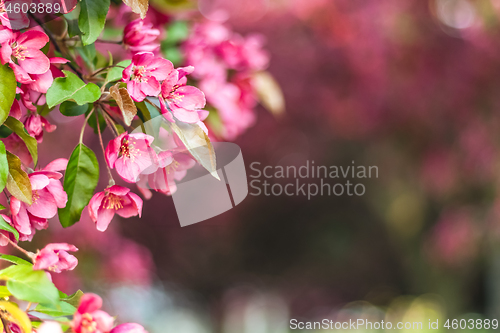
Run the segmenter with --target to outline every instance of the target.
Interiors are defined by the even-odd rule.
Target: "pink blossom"
[[[58,64],[65,64],[69,62],[69,60],[62,58],[57,57],[53,57],[49,59],[50,61],[50,70],[49,70],[42,74],[30,74],[30,78],[34,81],[28,84],[28,88],[39,93],[46,93],[52,84],[55,78],[60,77],[64,77],[64,75],[60,69],[55,66]]]
[[[186,75],[192,73],[195,67],[189,66],[190,67],[180,68],[171,71],[161,86],[161,95],[160,100],[162,112],[166,119],[173,122],[174,120],[172,115],[179,120],[188,123],[195,123],[205,119],[208,115],[208,111],[199,110],[205,107],[206,102],[205,97],[202,91],[195,87],[186,85],[187,80]]]
[[[102,306],[102,299],[97,295],[88,292],[81,297],[80,304],[74,316],[70,326],[75,333],[108,333],[113,327],[114,318],[100,309]]]
[[[140,19],[136,19],[128,24],[124,29],[124,33],[123,42],[128,49],[133,53],[144,52],[154,52],[159,49],[160,45],[159,43],[154,43],[160,34],[160,30],[154,29],[152,24],[146,23]]]
[[[43,140],[43,128],[48,132],[52,132],[56,129],[56,125],[50,124],[48,120],[42,116],[38,114],[30,114],[24,122],[25,127],[29,135],[33,136],[40,144]]]
[[[222,136],[227,139],[233,139],[242,133],[255,122],[255,115],[253,109],[256,102],[253,96],[253,92],[248,85],[238,84],[210,79],[207,79],[200,82],[200,87],[206,94],[208,102],[218,110],[218,114],[224,125]]]
[[[3,0],[0,0],[0,22],[3,26],[16,30],[22,29],[28,27],[30,23],[29,19],[25,12],[21,11],[17,13],[12,10],[8,13],[6,7],[7,3]],[[31,0],[11,0],[7,2],[10,4],[12,9],[14,5],[22,6],[23,3],[31,3]]]
[[[116,169],[119,175],[126,181],[131,183],[136,182],[141,173],[150,173],[155,171],[157,167],[157,155],[151,147],[151,145],[154,139],[152,136],[140,133],[133,134],[123,133],[108,144],[105,154],[106,160],[109,166]]]
[[[16,32],[4,27],[0,27],[0,41],[1,48],[0,51],[0,60],[3,65],[8,63],[13,70],[16,76],[16,80],[21,83],[29,83],[33,81],[29,74],[42,74],[48,71],[50,67],[50,59],[40,50],[49,40],[48,36],[43,32],[36,30],[29,30],[23,33]]]
[[[127,83],[127,88],[131,96],[135,101],[140,102],[144,100],[148,96],[156,96],[161,92],[159,80],[160,81],[164,80],[173,69],[173,64],[169,61],[163,58],[155,57],[153,53],[149,52],[140,52],[133,56],[131,65],[124,69],[122,81]]]
[[[120,325],[119,325],[114,328],[110,333],[147,333],[147,332],[141,325],[133,323],[128,323]]]
[[[48,244],[47,246],[37,253],[34,259],[34,263],[33,270],[49,270],[60,274],[63,270],[73,270],[77,266],[78,262],[77,258],[70,254],[66,251],[79,251],[74,245],[63,243],[56,243],[54,244]]]
[[[220,55],[228,68],[234,69],[240,71],[252,70],[254,71],[263,70],[269,65],[269,56],[263,48],[264,42],[264,38],[260,35],[251,35],[245,38],[239,35],[234,34],[231,39],[223,42],[217,46],[217,51]]]
[[[47,220],[55,216],[58,208],[63,208],[66,206],[67,196],[59,180],[63,175],[58,172],[47,170],[39,170],[28,175],[32,186],[32,204],[29,205],[12,196],[10,204],[13,224],[15,228],[19,231],[21,240],[31,240],[35,229],[39,230],[47,228],[48,224]]]
[[[105,231],[114,216],[115,213],[125,218],[127,218],[138,215],[141,216],[143,203],[141,198],[130,191],[130,189],[118,185],[114,185],[94,195],[90,201],[88,208],[90,217],[96,224],[98,231]]]
[[[177,188],[175,181],[179,181],[183,179],[187,173],[187,170],[195,166],[196,163],[191,156],[185,153],[182,153],[177,150],[172,150],[168,151],[165,151],[158,154],[159,167],[156,172],[151,174],[142,176],[141,181],[137,184],[142,188],[150,188],[167,195],[171,195],[176,192]]]

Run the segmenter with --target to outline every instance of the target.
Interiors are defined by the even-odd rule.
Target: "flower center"
[[[173,162],[165,167],[165,169],[168,175],[171,171],[174,172],[178,169],[177,168],[180,164],[180,163],[174,160]]]
[[[40,196],[37,190],[33,190],[35,191],[32,191],[32,204],[35,204],[36,202],[40,197]]]
[[[177,90],[182,86],[178,84],[173,87],[171,92],[169,96],[170,101],[171,100],[178,101],[178,102],[182,101],[183,97],[183,96],[177,93]]]
[[[97,331],[97,322],[95,322],[93,317],[88,313],[86,313],[82,315],[82,323],[81,321],[82,332],[88,333],[92,333]]]
[[[122,144],[120,148],[120,154],[122,157],[131,159],[131,161],[134,161],[137,155],[140,155],[140,151],[141,150],[134,148],[135,141],[131,142],[127,137],[122,140]]]
[[[2,13],[6,12],[5,5],[4,1],[2,0],[0,0],[0,13]]]
[[[133,80],[140,82],[147,82],[148,80],[148,70],[143,66],[134,66],[133,72],[132,79]]]
[[[27,47],[26,47],[22,45],[16,43],[18,42],[14,42],[11,46],[12,50],[12,57],[13,57],[19,60],[24,61],[29,55],[28,50],[27,52]]]
[[[113,194],[108,194],[104,200],[103,204],[103,208],[108,209],[112,209],[117,210],[123,208],[123,199]]]

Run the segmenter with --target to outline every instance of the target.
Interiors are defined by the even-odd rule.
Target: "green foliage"
[[[179,49],[178,45],[187,39],[189,35],[189,29],[188,25],[186,21],[176,21],[167,25],[167,37],[161,43],[161,49],[163,56],[171,61],[175,65],[180,65],[183,61],[183,56]]]
[[[67,77],[61,78],[56,78],[47,93],[47,103],[50,108],[65,101],[72,100],[76,102],[79,105],[95,102],[101,96],[101,92],[98,86],[92,83],[86,84],[73,73],[68,71],[63,71]]]
[[[88,45],[94,43],[97,39],[103,30],[105,25],[106,19],[107,14],[110,6],[110,0],[82,0],[80,3],[80,7],[81,9],[78,21],[78,25],[82,34],[81,37],[84,45]]]
[[[8,261],[9,262],[19,265],[27,265],[31,266],[33,265],[29,262],[23,259],[12,255],[0,254],[0,260]]]
[[[92,69],[93,71],[97,53],[96,51],[95,44],[91,44],[80,47],[76,47],[77,52],[78,52],[84,61],[87,66],[91,71]]]
[[[89,109],[90,104],[78,105],[77,103],[69,101],[66,101],[61,104],[59,109],[61,113],[62,114],[66,116],[78,116],[86,113]]]
[[[31,155],[33,160],[36,167],[38,160],[38,155],[37,140],[28,134],[25,129],[24,125],[20,121],[10,116],[5,120],[5,125],[22,139]]]
[[[70,20],[69,19],[67,20],[68,26],[68,36],[71,38],[75,36],[82,34],[78,25],[78,20],[74,19]]]
[[[38,305],[35,309],[35,311],[49,315],[55,317],[71,316],[72,315],[76,312],[76,307],[64,301],[60,301],[57,305]]]
[[[45,272],[40,270],[33,270],[32,266],[28,265],[12,265],[0,272],[0,279],[7,280],[7,288],[12,294],[12,295],[21,300],[36,303],[57,305],[59,301],[59,296],[57,288],[54,285],[48,278]]]
[[[17,230],[3,219],[4,218],[0,216],[0,229],[3,230],[13,233],[15,237],[16,241],[20,240],[19,239],[19,234]]]
[[[138,115],[140,119],[144,122],[146,122],[158,116],[161,116],[161,113],[153,106],[145,102],[139,102],[141,103],[136,103],[138,110],[139,110]]]
[[[93,128],[95,134],[97,134],[98,133],[97,120],[95,116],[96,115],[94,115],[90,117],[88,121],[88,125],[92,128]],[[106,127],[107,125],[105,120],[101,113],[99,111],[97,114],[97,117],[99,121],[99,126],[102,132]],[[90,110],[85,113],[86,117],[87,116],[91,110]]]
[[[59,209],[59,219],[63,227],[68,227],[79,221],[82,211],[88,204],[93,194],[99,179],[99,168],[97,159],[93,151],[84,145],[80,143],[73,152],[68,163],[64,179],[64,189],[68,196],[68,201],[65,208]]]
[[[12,296],[12,295],[9,290],[8,290],[6,286],[0,286],[0,298],[4,298]]]
[[[0,192],[1,190],[2,192],[6,185],[9,171],[9,168],[7,158],[5,145],[0,140]]]
[[[8,190],[13,196],[22,201],[28,204],[32,205],[32,190],[30,181],[28,176],[21,167],[21,162],[19,158],[7,151],[7,158],[9,166],[9,173],[6,186]]]
[[[124,69],[130,65],[132,61],[130,60],[124,60],[115,65],[115,67],[111,68],[108,73],[107,76],[106,81],[108,82],[112,82],[123,79],[122,78],[122,73]]]
[[[85,294],[80,290],[78,290],[78,291],[71,295],[64,297],[61,298],[61,301],[64,301],[75,307],[76,307],[79,305],[81,297]]]
[[[6,64],[0,67],[0,124],[2,124],[7,118],[9,114],[10,110],[15,98],[16,92],[16,81],[14,73],[10,67]]]

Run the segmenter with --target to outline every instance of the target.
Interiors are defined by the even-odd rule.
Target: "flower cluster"
[[[224,127],[223,138],[232,139],[239,135],[254,123],[255,119],[254,108],[257,102],[255,87],[252,80],[253,73],[266,69],[269,62],[269,56],[263,49],[264,39],[259,35],[251,35],[245,38],[221,24],[209,21],[195,25],[189,38],[183,45],[186,56],[186,63],[195,67],[196,71],[193,75],[199,82],[199,86],[206,96],[207,102],[217,110]]]
[[[92,9],[97,15],[89,15],[83,7],[69,15],[39,15],[23,10],[38,2],[15,0],[0,0],[0,139],[0,186],[6,198],[0,200],[0,246],[10,245],[24,255],[27,260],[10,255],[0,257],[12,265],[1,271],[0,280],[29,284],[29,293],[6,283],[2,301],[2,324],[7,317],[8,332],[59,333],[68,328],[75,333],[148,333],[141,325],[132,323],[116,325],[115,318],[101,310],[102,300],[98,295],[77,293],[68,296],[55,287],[65,277],[74,274],[80,260],[74,254],[82,246],[79,239],[50,243],[33,253],[21,247],[21,242],[32,241],[37,231],[48,228],[50,219],[57,218],[65,229],[83,220],[92,221],[98,231],[106,231],[115,215],[126,218],[142,215],[143,200],[126,185],[135,183],[142,197],[149,199],[153,190],[169,196],[175,193],[179,182],[197,162],[213,174],[215,170],[215,152],[209,140],[212,136],[204,122],[209,115],[205,94],[199,86],[208,89],[210,106],[217,108],[227,128],[226,137],[234,137],[252,122],[255,90],[251,83],[252,75],[267,66],[268,58],[261,48],[261,40],[255,37],[243,38],[220,25],[195,27],[193,37],[185,44],[192,54],[190,65],[176,68],[165,54],[161,40],[166,34],[165,24],[171,19],[152,8],[153,19],[145,17],[148,7],[142,3],[125,0],[123,5],[97,6]],[[108,267],[116,277],[121,274],[134,275],[135,280],[147,280],[152,258],[147,250],[130,241],[118,240],[115,234],[115,244],[125,244],[118,250],[106,251]],[[57,130],[51,122],[64,123],[64,139],[57,138],[62,148],[74,132],[71,117],[83,119],[78,142],[69,158],[57,158],[43,168],[37,161],[55,152],[39,145],[53,139],[43,135]],[[120,40],[102,40],[102,18],[114,17],[113,13],[128,13],[112,19],[125,27]],[[92,127],[98,138],[104,161],[101,165],[85,133],[86,127]],[[62,12],[69,13],[83,2],[68,0],[61,3]],[[148,121],[155,118],[163,123],[151,136],[145,129]],[[108,171],[108,186],[98,190],[103,167]],[[19,313],[17,299],[31,304],[40,303]],[[86,233],[77,237],[98,242],[95,232],[90,238]],[[180,41],[168,43],[180,55]],[[113,238],[113,230],[108,230],[106,247]],[[105,147],[103,137],[108,134],[114,136]],[[119,185],[112,176],[115,171],[121,177]],[[54,318],[45,320],[38,317],[38,312]],[[142,18],[130,19],[131,12],[139,14]],[[42,24],[42,20],[54,20],[54,24]],[[194,153],[196,149],[204,149],[203,154]],[[74,305],[80,297],[79,306],[74,309]],[[59,318],[72,316],[64,322]],[[203,62],[212,59],[213,63]]]

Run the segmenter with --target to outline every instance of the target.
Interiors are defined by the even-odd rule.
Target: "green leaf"
[[[1,125],[0,128],[0,138],[6,138],[12,134],[13,133],[9,128],[4,125]]]
[[[3,298],[12,296],[12,295],[8,290],[6,286],[0,286],[0,298]]]
[[[47,104],[42,104],[44,105],[38,105],[37,108],[37,113],[42,116],[45,116],[49,114],[54,108],[49,108]]]
[[[9,167],[7,159],[6,150],[5,145],[0,140],[0,192],[1,190],[2,192],[6,185],[9,171]]]
[[[88,45],[94,43],[97,39],[101,33],[105,26],[106,18],[110,5],[110,0],[82,0],[80,3],[80,7],[81,9],[78,21],[78,25],[82,33],[81,37],[84,45]]]
[[[0,66],[0,124],[2,124],[7,118],[10,112],[10,110],[15,98],[17,84],[14,73],[7,63],[6,65]]]
[[[99,134],[98,133],[97,121],[95,115],[94,115],[90,117],[88,121],[88,125],[92,128],[93,128],[95,134]],[[107,125],[105,120],[101,113],[99,113],[101,112],[97,113],[99,121],[99,126],[101,130],[101,134],[105,129]],[[85,115],[88,116],[88,115],[91,110],[88,110]]]
[[[174,65],[174,66],[178,66],[183,63],[184,59],[184,56],[178,47],[174,46],[175,47],[166,46],[162,46],[161,52],[164,57],[165,58],[171,61]]]
[[[24,125],[20,121],[10,116],[5,120],[5,125],[15,133],[22,139],[29,151],[33,159],[35,166],[36,166],[38,161],[38,157],[37,140],[28,134],[25,129]]]
[[[95,44],[89,44],[91,45],[86,45],[81,47],[77,47],[76,49],[83,59],[86,64],[91,68],[93,68],[94,61],[96,57],[97,53],[96,51]]]
[[[38,305],[34,310],[38,312],[42,313],[55,317],[69,316],[73,315],[76,311],[76,307],[66,302],[62,301],[57,306],[51,305]]]
[[[122,79],[122,74],[124,69],[129,66],[132,62],[131,60],[123,60],[110,69],[107,75],[106,81],[109,82],[117,81]]]
[[[57,289],[54,285],[48,278],[44,271],[40,270],[33,270],[31,266],[25,265],[12,265],[0,272],[0,279],[7,280],[7,289],[18,299],[34,303],[49,304],[57,305],[59,301],[59,294]]]
[[[0,229],[3,230],[13,233],[16,239],[16,241],[19,241],[19,234],[17,230],[11,225],[3,219],[4,218],[0,216]]]
[[[141,102],[136,104],[139,110],[138,115],[143,122],[146,122],[158,116],[161,116],[161,113],[156,108],[152,106],[149,103]]]
[[[0,210],[4,210],[7,208],[5,207],[4,206],[0,204]]]
[[[64,301],[74,306],[74,307],[78,307],[81,297],[85,294],[80,290],[79,290],[73,294],[63,298],[61,298],[61,301]]]
[[[165,43],[170,46],[177,44],[185,40],[189,37],[189,29],[188,25],[186,21],[175,21],[168,25],[169,26],[165,29],[167,30],[166,36],[167,36],[163,43],[161,44]]]
[[[19,265],[26,265],[33,266],[31,263],[21,258],[11,255],[1,254],[0,256],[0,260],[8,261],[9,262]]]
[[[59,109],[61,113],[62,114],[66,116],[71,116],[69,117],[77,116],[81,115],[85,113],[89,110],[89,104],[79,105],[77,103],[69,101],[66,101],[61,104]]]
[[[72,20],[67,20],[68,24],[68,36],[71,38],[80,34],[81,32],[78,25],[78,20],[74,19]]]
[[[8,190],[13,196],[22,201],[30,205],[32,204],[32,190],[30,181],[28,176],[21,167],[21,163],[20,159],[16,156],[7,151],[7,158],[9,166],[9,173],[6,186]]]
[[[83,144],[78,144],[72,154],[68,163],[64,178],[64,189],[68,196],[68,200],[65,208],[59,209],[59,219],[63,227],[68,227],[79,221],[83,210],[88,204],[93,195],[95,189],[97,185],[99,177],[99,168],[97,159],[93,151]]]
[[[101,96],[101,92],[98,86],[92,83],[85,84],[78,76],[71,72],[63,70],[66,77],[61,78],[61,77],[55,79],[52,85],[48,90],[46,97],[48,106],[52,107],[65,101],[69,100],[73,100],[79,105],[95,102]]]

